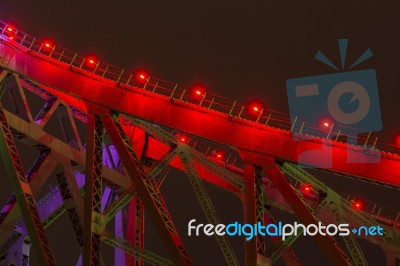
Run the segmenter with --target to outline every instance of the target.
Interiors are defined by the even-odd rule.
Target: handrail
[[[181,101],[201,106],[233,117],[284,130],[297,134],[301,134],[313,138],[331,138],[332,141],[352,144],[353,145],[364,147],[364,149],[375,150],[382,147],[382,150],[388,150],[387,154],[396,154],[399,147],[384,140],[371,136],[371,132],[366,134],[359,129],[342,126],[329,131],[309,125],[300,120],[292,121],[290,115],[276,110],[270,109],[263,110],[259,113],[255,114],[245,104],[237,104],[237,101],[232,99],[209,92],[205,93],[203,97],[197,97],[187,89],[173,82],[151,76],[144,80],[140,80],[136,78],[133,72],[101,61],[96,61],[94,65],[86,65],[86,58],[73,51],[54,44],[49,48],[44,46],[43,41],[27,34],[22,31],[14,29],[12,40],[6,33],[7,27],[12,26],[0,20],[0,41],[7,45],[64,66],[80,70],[92,75],[101,80],[115,82],[117,85],[129,88],[139,88],[169,97],[172,101]],[[346,134],[346,142],[341,141],[341,128],[353,134]],[[318,136],[314,136],[317,131]]]

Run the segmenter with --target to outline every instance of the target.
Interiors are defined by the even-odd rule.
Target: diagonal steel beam
[[[57,163],[47,150],[42,148],[39,156],[32,166],[27,172],[26,177],[31,187],[32,192],[35,197],[38,195],[39,191],[45,184],[52,173],[57,164]],[[0,247],[1,247],[9,234],[6,232],[9,232],[9,228],[14,228],[20,219],[13,219],[13,214],[18,212],[15,207],[16,201],[16,197],[14,193],[9,199],[5,205],[0,212]]]
[[[279,190],[285,197],[288,203],[296,214],[303,223],[307,225],[312,224],[318,224],[318,221],[301,199],[293,189],[289,182],[275,164],[268,172],[273,182]],[[330,260],[336,265],[352,265],[350,260],[340,248],[334,239],[330,237],[317,234],[314,238],[319,246],[320,245],[322,249]]]
[[[27,179],[24,172],[17,148],[5,115],[1,103],[0,104],[0,126],[1,130],[0,139],[0,152],[9,178],[14,191],[27,229],[37,254],[38,260],[42,265],[54,265],[56,264],[42,223],[41,222],[33,195]],[[5,86],[4,80],[1,85],[0,95],[2,94]]]
[[[343,236],[342,239],[343,239],[348,250],[353,260],[355,266],[367,266],[368,262],[355,236],[351,234],[347,235],[349,236]],[[345,216],[345,213],[342,207],[340,202],[333,202],[333,204],[330,204],[329,207],[335,219],[338,223],[347,223]]]
[[[79,248],[82,249],[83,245],[83,229],[77,209],[73,197],[72,193],[67,181],[65,174],[62,172],[63,173],[58,173],[56,179],[58,184],[64,207],[66,210],[72,226]]]
[[[50,134],[46,132],[40,127],[34,124],[26,122],[8,111],[4,110],[5,115],[9,123],[10,127],[27,136],[37,143],[39,143],[59,153],[83,167],[85,167],[86,163],[86,159],[85,151],[81,151],[74,148],[62,141],[56,138]],[[114,170],[104,166],[103,169],[103,176],[110,181],[125,189],[129,188],[132,182],[125,176]]]
[[[104,125],[111,139],[116,147],[122,161],[139,194],[155,225],[171,257],[177,265],[192,265],[191,261],[185,249],[168,210],[156,183],[145,173],[127,137],[123,131],[116,116],[105,115],[101,117]]]
[[[178,155],[184,167],[186,173],[194,191],[202,208],[205,215],[209,223],[215,225],[220,224],[219,218],[210,198],[198,173],[193,163],[192,158],[190,154],[190,146],[183,144],[178,144]],[[225,258],[228,265],[240,265],[235,253],[228,239],[224,236],[219,236],[215,235],[216,239]]]

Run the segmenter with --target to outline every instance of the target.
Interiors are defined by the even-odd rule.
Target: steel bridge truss
[[[185,173],[205,217],[210,224],[220,224],[221,220],[204,183],[209,183],[237,196],[243,203],[244,223],[265,225],[276,222],[271,210],[275,208],[294,214],[303,224],[345,222],[353,226],[379,224],[374,218],[363,212],[354,210],[349,202],[299,166],[272,158],[263,165],[248,164],[245,155],[241,159],[245,169],[212,158],[195,147],[192,142],[182,143],[171,129],[91,103],[77,104],[50,94],[44,85],[4,69],[0,75],[0,129],[0,151],[7,174],[14,193],[0,211],[0,265],[28,265],[31,245],[40,265],[56,265],[56,260],[45,230],[66,212],[81,255],[77,260],[77,264],[92,265],[104,265],[104,256],[100,247],[102,242],[116,249],[114,259],[116,265],[193,265],[192,261],[181,237],[186,228],[177,228],[160,188],[172,167]],[[273,245],[267,246],[266,237],[258,236],[249,241],[244,241],[245,265],[270,265],[281,259],[289,265],[301,265],[291,245],[303,236],[301,231],[284,241],[276,237],[271,238]],[[322,247],[329,259],[339,265],[367,265],[367,261],[356,236],[344,237],[346,252],[333,237],[315,236],[316,243]],[[363,238],[391,251],[387,264],[395,262],[400,242],[399,228],[382,225],[384,229],[384,237],[372,236]],[[144,234],[145,230],[144,213],[145,209],[152,221],[169,256],[165,258],[145,248]],[[232,265],[242,264],[228,237],[216,235],[215,239],[227,264]],[[37,159],[29,168],[24,165],[22,153],[19,142],[32,148],[38,155]],[[311,184],[317,197],[308,197],[302,193],[300,184]],[[57,137],[49,128],[52,120],[58,123],[60,133]],[[31,97],[41,99],[33,103]],[[109,229],[113,224],[114,232]]]

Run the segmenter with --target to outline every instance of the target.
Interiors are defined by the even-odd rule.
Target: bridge
[[[28,265],[31,245],[40,265],[56,265],[57,261],[45,229],[66,213],[72,227],[81,256],[76,260],[78,265],[104,265],[104,258],[100,247],[102,243],[115,248],[115,265],[190,265],[194,264],[180,234],[187,229],[177,228],[160,188],[172,168],[185,173],[207,221],[212,224],[220,224],[219,215],[205,187],[205,182],[231,193],[243,203],[244,223],[269,225],[276,222],[270,210],[275,208],[295,215],[300,222],[307,224],[349,223],[351,227],[380,225],[384,230],[383,236],[344,236],[342,246],[331,236],[314,236],[315,241],[335,265],[368,265],[365,255],[358,242],[358,237],[380,246],[386,254],[388,265],[397,265],[400,260],[400,214],[388,218],[373,210],[362,210],[355,207],[354,202],[331,189],[303,166],[319,170],[318,174],[329,172],[358,180],[398,189],[400,185],[400,155],[386,151],[371,134],[361,138],[360,144],[354,145],[340,141],[340,132],[326,132],[336,137],[316,137],[309,134],[312,127],[301,121],[291,121],[287,114],[257,106],[247,106],[237,101],[199,89],[192,90],[152,76],[145,72],[135,73],[100,61],[95,57],[86,57],[48,41],[42,41],[0,21],[1,42],[0,46],[1,86],[0,127],[0,152],[14,192],[0,212],[0,263],[7,265]],[[281,258],[287,265],[302,265],[291,247],[298,238],[299,234],[283,241],[272,237],[273,246],[268,246],[266,238],[259,236],[243,243],[245,265],[271,265]],[[168,253],[166,257],[146,249],[144,238],[144,209],[148,214]],[[240,261],[227,236],[216,236],[215,239],[227,265],[241,265]],[[38,158],[27,170],[21,158],[24,152],[20,145],[31,147]],[[54,118],[58,123],[58,133],[48,126]],[[349,163],[347,158],[356,158],[359,163]],[[304,153],[312,154],[304,158],[299,158]]]

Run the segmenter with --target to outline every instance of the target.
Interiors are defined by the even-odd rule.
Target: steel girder
[[[87,142],[86,159],[85,188],[86,192],[85,199],[85,216],[84,229],[85,236],[83,258],[84,265],[100,265],[100,234],[104,231],[105,223],[102,215],[101,214],[101,206],[103,189],[102,170],[102,158],[104,129],[99,116],[89,114],[87,124]]]
[[[179,265],[192,265],[191,261],[185,249],[170,215],[165,204],[161,194],[156,183],[146,174],[141,165],[141,163],[136,157],[136,155],[130,144],[128,139],[119,123],[118,118],[114,115],[112,118],[109,114],[102,116],[102,121],[110,137],[117,149],[121,159],[130,177],[134,183],[136,189],[140,195],[152,219],[158,230],[162,240],[175,263]]]
[[[303,223],[307,225],[312,224],[318,224],[318,220],[304,203],[299,196],[292,187],[286,178],[282,173],[277,166],[272,167],[269,172],[269,173],[274,183],[281,192],[283,194],[286,196],[286,199],[291,207],[298,216]],[[334,239],[328,236],[316,235],[315,238],[316,241],[321,247],[330,260],[337,265],[352,265],[351,260],[347,256],[340,248]]]
[[[178,155],[182,163],[190,183],[197,198],[209,223],[214,225],[220,224],[220,220],[215,209],[211,200],[201,179],[198,174],[196,169],[193,163],[192,158],[190,154],[190,146],[183,144],[178,144]],[[216,239],[225,258],[228,265],[240,265],[240,264],[230,243],[226,236],[219,236],[215,235]]]
[[[44,265],[55,265],[56,263],[54,258],[42,223],[39,216],[31,188],[25,174],[13,136],[0,102],[0,125],[1,129],[0,140],[0,152],[7,171],[7,173],[16,196],[17,201],[19,206],[31,240],[35,248],[39,262]],[[3,94],[5,87],[5,83],[4,79],[8,73],[3,72],[0,78],[0,94]]]
[[[59,151],[67,151],[72,160],[77,160],[84,164],[85,160],[84,157],[70,155],[76,154],[73,148],[67,148],[67,146],[62,146],[62,141],[56,144],[52,141],[48,141],[50,135],[43,134],[37,129],[32,130],[31,127],[43,128],[43,126],[54,113],[57,108],[61,105],[61,101],[57,100],[52,103],[48,103],[47,110],[43,110],[43,115],[31,125],[33,123],[26,122],[26,125],[17,119],[12,119],[8,122],[23,131],[26,132],[28,136],[32,136],[39,141],[46,140],[44,144],[50,146]],[[194,160],[201,162],[202,166],[206,165],[213,170],[219,172],[219,176],[223,176],[229,183],[234,185],[239,191],[243,191],[244,186],[242,181],[232,177],[232,173],[224,173],[226,169],[219,166],[217,167],[208,161],[203,154],[199,154],[193,155],[198,151],[191,151]],[[133,254],[139,258],[145,258],[145,251],[141,251],[141,250],[122,239],[112,235],[105,231],[101,233],[101,239],[108,243],[123,249],[128,253]],[[123,181],[123,187],[129,192],[118,197],[118,199],[111,204],[115,204],[108,214],[108,221],[114,217],[115,213],[123,209],[132,197],[135,197],[135,193],[132,186],[131,182],[127,182]],[[261,198],[256,186],[254,190],[256,194],[255,198],[256,204],[256,220],[259,220],[260,211],[258,202]],[[61,208],[52,213],[54,214],[46,220],[44,225],[48,225],[51,221],[63,213],[65,209]],[[160,163],[158,168],[152,169],[159,174],[169,163]],[[127,176],[119,175],[114,176],[114,180],[121,183],[121,180],[127,180]],[[67,108],[70,118],[74,115],[72,109]],[[14,116],[6,111],[5,115],[8,119]],[[158,136],[158,137],[171,139],[171,135],[167,135]],[[82,145],[79,145],[78,154],[81,149]],[[87,118],[83,118],[83,122],[87,122]],[[167,158],[163,158],[159,161],[163,162]],[[257,178],[254,183],[257,185]],[[164,259],[159,258],[161,262]],[[18,124],[14,122],[18,120]],[[151,174],[147,175],[151,178]]]

